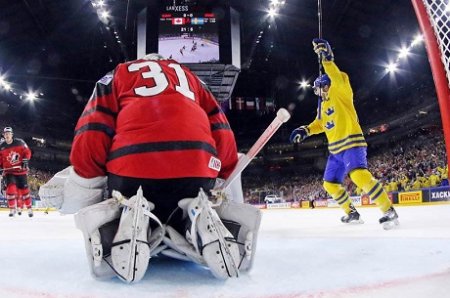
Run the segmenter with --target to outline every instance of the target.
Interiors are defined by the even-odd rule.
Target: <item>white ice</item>
[[[219,297],[223,298],[254,297],[280,298],[305,297],[321,298],[330,297],[450,297],[450,205],[397,207],[401,223],[398,229],[385,232],[376,221],[380,215],[378,208],[359,208],[365,221],[364,225],[345,225],[338,222],[342,212],[338,209],[267,210],[263,212],[263,221],[257,249],[257,257],[253,270],[237,279],[222,281],[214,279],[208,270],[191,263],[160,258],[151,259],[149,269],[143,280],[137,284],[127,285],[117,279],[102,282],[92,279],[88,272],[81,232],[75,228],[72,216],[61,216],[56,211],[47,215],[37,211],[34,218],[22,217],[8,218],[7,212],[0,212],[0,297],[155,297]]]

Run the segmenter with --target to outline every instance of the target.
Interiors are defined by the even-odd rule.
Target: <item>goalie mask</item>
[[[155,61],[161,60],[165,60],[165,58],[161,55],[157,53],[151,53],[146,55],[141,59]]]
[[[322,96],[326,95],[324,96],[326,97],[328,91],[331,84],[331,81],[328,75],[327,74],[323,74],[316,78],[316,79],[313,86],[315,95]]]

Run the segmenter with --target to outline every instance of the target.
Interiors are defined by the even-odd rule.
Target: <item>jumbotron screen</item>
[[[158,52],[162,55],[167,58],[173,59],[181,63],[219,63],[219,43],[218,26],[215,14],[210,12],[191,12],[165,12],[160,15],[158,43]]]

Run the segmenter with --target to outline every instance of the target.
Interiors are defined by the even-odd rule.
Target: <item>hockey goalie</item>
[[[157,54],[150,54],[141,59],[121,64],[97,82],[93,93],[77,123],[70,158],[71,166],[58,173],[47,183],[40,188],[39,195],[47,204],[55,207],[62,213],[75,215],[76,226],[82,231],[85,241],[85,247],[91,273],[95,278],[104,279],[116,276],[128,283],[140,281],[147,271],[150,258],[157,255],[162,255],[195,262],[209,269],[214,276],[220,279],[235,277],[251,268],[254,259],[257,236],[261,218],[260,210],[251,206],[243,204],[239,178],[231,186],[237,195],[213,202],[210,191],[215,188],[216,179],[226,179],[237,165],[238,157],[234,135],[226,118],[213,96],[196,76],[187,68],[173,60],[167,60]]]

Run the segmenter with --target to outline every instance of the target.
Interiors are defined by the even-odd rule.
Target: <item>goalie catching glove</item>
[[[57,209],[64,214],[72,214],[85,207],[101,202],[104,196],[104,191],[106,187],[107,177],[103,176],[88,179],[82,177],[77,174],[71,165],[58,173],[39,189],[39,196],[44,203]]]
[[[309,131],[307,127],[305,126],[301,126],[293,130],[290,136],[290,139],[289,139],[291,143],[299,143],[306,139],[309,135]]]
[[[331,48],[330,44],[326,40],[318,38],[314,38],[312,44],[313,42],[313,48],[315,53],[321,57],[321,59],[325,59],[327,61],[334,61],[334,55]]]

